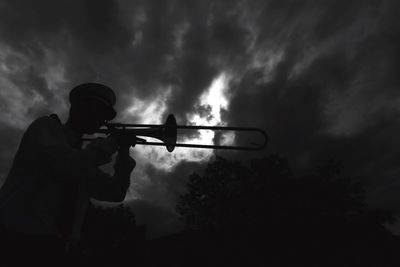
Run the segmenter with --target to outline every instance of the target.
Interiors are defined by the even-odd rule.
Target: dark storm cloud
[[[178,2],[185,17],[185,21],[187,29],[182,35],[183,43],[180,51],[175,58],[174,69],[174,76],[179,77],[175,86],[180,89],[174,92],[174,96],[169,105],[172,112],[178,114],[178,119],[185,124],[185,118],[180,116],[185,114],[193,109],[193,105],[198,99],[201,93],[210,86],[213,80],[223,69],[228,68],[229,64],[236,64],[237,57],[245,52],[248,32],[240,25],[239,17],[238,3],[234,1],[181,1]]]
[[[22,137],[23,131],[9,126],[3,123],[0,123],[1,130],[0,133],[0,141],[1,139],[0,146],[0,186],[1,186],[8,172],[11,167],[12,160],[11,151],[14,151],[15,147],[17,147],[19,143],[19,139]]]
[[[124,27],[121,23],[118,16],[119,12],[117,1],[100,0],[100,1],[89,0],[83,1],[52,1],[44,0],[36,1],[34,5],[28,1],[20,0],[15,1],[3,1],[4,7],[1,9],[2,23],[1,31],[4,39],[22,48],[26,45],[32,45],[36,42],[45,41],[49,41],[63,29],[69,30],[77,40],[95,52],[103,52],[107,49],[116,47],[116,44],[124,43],[129,37]]]
[[[273,2],[265,6],[258,21],[265,25],[259,36],[260,45],[267,43],[270,47],[274,40],[286,51],[284,57],[278,64],[270,81],[262,82],[260,78],[264,76],[263,69],[248,69],[240,80],[234,82],[233,86],[237,93],[231,103],[229,117],[231,124],[244,125],[254,124],[267,130],[271,138],[268,150],[285,154],[297,169],[305,169],[327,161],[332,158],[343,162],[347,172],[357,179],[363,181],[371,194],[370,202],[388,206],[388,200],[400,202],[397,197],[385,195],[381,192],[394,192],[390,189],[398,172],[397,160],[400,156],[397,150],[399,127],[399,98],[398,60],[400,50],[398,33],[400,29],[394,10],[398,4],[392,1],[350,1],[345,3],[334,1],[303,1],[291,7],[285,5],[285,1]],[[314,59],[307,64],[301,63],[311,46],[314,51]],[[295,66],[305,64],[302,70],[296,73]],[[310,12],[314,13],[314,18],[306,17]]]
[[[114,1],[48,1],[42,0],[33,4],[28,1],[3,1],[3,7],[1,11],[1,24],[0,28],[2,49],[13,51],[5,55],[5,63],[7,67],[15,65],[14,71],[7,73],[7,78],[22,94],[24,99],[28,99],[37,96],[41,98],[37,105],[32,105],[27,111],[30,119],[53,112],[65,113],[65,109],[60,110],[61,102],[66,100],[66,90],[82,81],[107,80],[102,78],[100,74],[96,74],[97,69],[89,67],[94,63],[91,59],[105,52],[109,53],[118,48],[115,44],[123,44],[129,39],[129,35],[118,19],[118,4]],[[67,82],[60,82],[55,85],[61,88],[52,88],[46,75],[50,68],[54,68],[56,63],[60,63]],[[86,52],[91,56],[84,56]]]
[[[52,95],[45,82],[39,83],[43,73],[42,66],[46,64],[46,57],[49,51],[54,53],[53,57],[61,61],[65,72],[66,83],[62,85],[64,91],[79,83],[98,80],[112,85],[121,88],[120,83],[115,82],[119,79],[115,72],[108,72],[108,70],[114,68],[113,64],[119,65],[116,61],[122,57],[117,54],[114,61],[113,54],[127,46],[130,42],[131,36],[128,28],[120,19],[120,10],[117,1],[48,1],[42,0],[32,4],[28,1],[5,1],[4,6],[1,10],[1,24],[0,29],[3,45],[10,47],[27,58],[26,64],[30,64],[29,73],[18,72],[11,80],[21,90],[33,90],[49,102],[53,102]]]
[[[41,0],[32,5],[27,1],[4,1],[1,11],[1,23],[0,30],[4,44],[25,55],[30,55],[28,64],[32,64],[32,80],[42,79],[38,63],[45,64],[46,51],[51,51],[62,61],[67,82],[61,86],[67,89],[81,82],[94,81],[104,82],[117,90],[120,96],[118,109],[123,110],[132,103],[129,99],[134,96],[144,99],[150,99],[169,86],[173,88],[172,95],[169,101],[170,112],[174,112],[184,122],[186,113],[193,110],[194,103],[221,70],[223,66],[245,51],[246,33],[238,20],[237,2],[225,3],[210,1],[147,1],[53,1]],[[36,84],[33,89],[51,102],[51,94],[44,84]],[[26,73],[18,73],[14,80],[25,78]],[[19,88],[26,88],[25,84],[16,83]],[[233,11],[228,14],[227,9]]]

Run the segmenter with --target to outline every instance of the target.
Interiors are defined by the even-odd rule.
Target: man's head
[[[116,116],[116,112],[113,107],[116,102],[116,96],[112,89],[104,85],[96,83],[86,83],[77,86],[72,89],[69,95],[69,99],[71,104],[70,115],[68,121],[73,125],[75,129],[82,133],[91,134],[95,132],[99,128],[107,121],[112,119]]]

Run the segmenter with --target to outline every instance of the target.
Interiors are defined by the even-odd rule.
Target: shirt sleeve
[[[124,173],[115,172],[113,176],[109,175],[98,168],[92,168],[88,175],[88,185],[91,197],[101,201],[120,202],[124,200],[127,191],[130,185],[130,174]]]

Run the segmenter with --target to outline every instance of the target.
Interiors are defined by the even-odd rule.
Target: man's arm
[[[35,149],[32,148],[28,153],[36,153],[30,157],[38,162],[38,164],[46,166],[45,170],[48,174],[53,176],[58,179],[77,179],[95,167],[108,163],[111,156],[117,149],[117,144],[111,137],[101,140],[97,140],[88,145],[85,149],[75,149],[70,146],[67,141],[62,128],[58,122],[49,117],[42,117],[31,124],[24,137],[27,143],[35,146]]]
[[[91,170],[88,178],[89,188],[92,197],[98,200],[105,201],[116,202],[120,202],[124,200],[127,191],[130,185],[130,175],[136,164],[133,158],[130,157],[129,154],[123,153],[119,153],[117,156],[116,161],[114,165],[114,173],[113,177],[97,168]]]

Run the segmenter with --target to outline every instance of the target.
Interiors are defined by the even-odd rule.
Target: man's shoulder
[[[32,130],[45,128],[50,129],[62,129],[62,125],[61,121],[57,120],[55,117],[50,115],[51,116],[42,116],[36,119],[29,125],[28,130]]]

